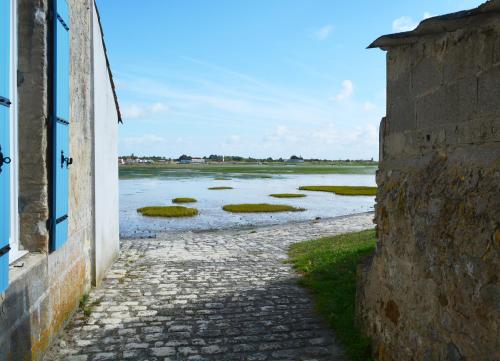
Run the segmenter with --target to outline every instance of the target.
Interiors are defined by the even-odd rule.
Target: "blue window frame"
[[[10,0],[0,0],[0,294],[7,289],[9,281],[9,255],[10,247],[9,243],[10,233],[10,192],[11,192],[9,159],[10,153],[10,64],[11,56],[10,52],[11,26],[10,22],[11,18]]]
[[[53,142],[52,146],[53,154],[52,161],[53,165],[52,178],[52,217],[51,221],[52,227],[52,236],[51,249],[56,250],[66,243],[68,236],[68,211],[69,169],[72,162],[69,153],[70,100],[70,33],[69,10],[66,0],[55,0],[53,39],[54,48],[53,95],[53,132],[52,136]]]

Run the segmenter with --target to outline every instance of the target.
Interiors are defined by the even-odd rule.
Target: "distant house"
[[[188,156],[184,154],[180,156],[178,160],[178,163],[183,164],[190,164],[192,160],[192,157]]]
[[[77,307],[82,296],[94,285],[98,285],[119,251],[118,172],[118,124],[121,118],[98,13],[93,0],[0,0],[0,360],[42,360],[48,346]]]
[[[294,163],[303,163],[304,161],[304,159],[300,156],[298,157],[294,155],[292,155],[288,161],[287,159],[287,162]]]
[[[193,157],[185,155],[181,155],[178,160],[178,163],[181,164],[189,164],[193,163],[200,164],[205,163],[206,159],[205,158],[197,157]]]
[[[205,159],[198,157],[193,157],[191,160],[192,163],[199,163],[197,164],[205,163]]]

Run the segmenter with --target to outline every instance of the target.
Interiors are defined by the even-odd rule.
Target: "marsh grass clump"
[[[182,197],[178,197],[180,198],[176,198],[172,199],[172,203],[194,203],[198,201],[194,198]]]
[[[358,196],[375,196],[377,191],[377,187],[361,186],[302,186],[298,188],[301,190],[312,191],[329,192],[334,193],[338,195]]]
[[[306,195],[305,194],[291,193],[279,193],[277,194],[270,194],[271,197],[280,198],[299,198],[306,197]]]
[[[215,177],[214,180],[222,181],[227,180],[231,180],[231,178],[223,177]]]
[[[311,290],[314,298],[317,309],[335,331],[349,356],[352,361],[363,361],[372,360],[370,350],[370,343],[368,339],[362,336],[355,323],[356,272],[358,264],[375,250],[376,240],[375,229],[345,234],[302,242],[292,245],[289,251],[289,261],[302,276],[300,280],[301,285]]]
[[[228,190],[233,189],[233,187],[225,186],[222,186],[218,187],[210,187],[207,189],[212,190]]]
[[[96,307],[100,306],[102,302],[100,298],[93,301],[94,302],[89,302],[89,295],[86,293],[80,298],[79,303],[79,307],[80,309],[83,313],[86,318],[90,317],[93,311],[93,308]]]
[[[144,216],[153,217],[190,217],[198,215],[198,210],[194,208],[190,208],[182,206],[151,206],[147,207],[140,208],[136,211]]]
[[[265,203],[259,204],[232,204],[223,206],[223,210],[228,212],[237,213],[264,213],[287,212],[294,212],[305,211],[305,209],[291,206],[287,205],[269,204]]]

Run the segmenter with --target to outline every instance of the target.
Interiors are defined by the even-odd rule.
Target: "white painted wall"
[[[118,254],[119,250],[119,213],[118,180],[118,116],[111,84],[106,63],[106,58],[97,13],[94,4],[93,19],[93,43],[94,123],[94,158],[95,166],[94,181],[95,225],[94,270],[94,283],[98,284]]]

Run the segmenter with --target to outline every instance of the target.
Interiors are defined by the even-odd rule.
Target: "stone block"
[[[443,64],[440,57],[436,56],[436,49],[439,45],[432,42],[428,42],[418,45],[414,45],[415,48],[422,47],[421,56],[418,56],[412,59],[411,84],[411,92],[413,96],[417,96],[429,93],[442,86],[443,84]]]
[[[474,119],[477,107],[477,83],[475,78],[468,77],[443,86],[431,92],[416,98],[416,124],[418,128],[440,128],[445,124],[454,123],[458,123],[469,120]]]
[[[474,77],[491,68],[493,64],[494,53],[495,49],[494,39],[498,37],[498,30],[479,28],[473,31],[462,29],[449,34],[444,45],[444,50],[442,59],[444,70],[444,82],[449,83],[465,77]]]
[[[481,74],[478,78],[478,92],[477,96],[478,102],[478,113],[482,116],[500,116],[500,102],[499,98],[500,86],[500,64]]]
[[[416,119],[415,102],[413,98],[408,96],[409,97],[395,97],[389,101],[388,100],[387,115],[386,134],[391,134],[409,130],[414,130],[416,127]]]
[[[412,51],[409,47],[405,47],[398,49],[394,52],[389,52],[387,55],[387,98],[388,102],[392,102],[396,98],[405,98],[410,96],[411,86],[411,59],[406,55]]]

